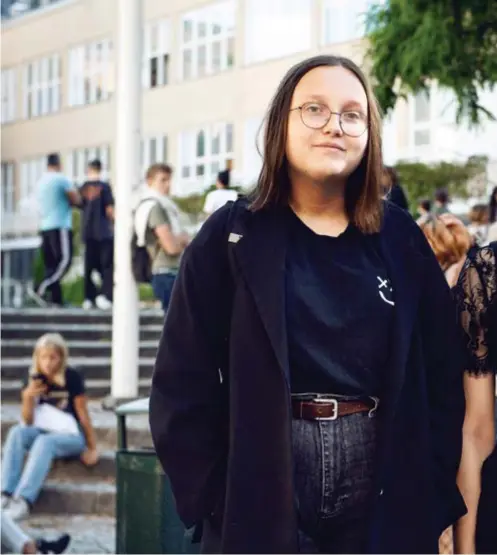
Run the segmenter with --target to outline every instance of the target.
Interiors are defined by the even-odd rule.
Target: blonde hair
[[[472,243],[471,236],[462,222],[450,214],[447,218],[443,215],[439,217],[432,216],[420,226],[438,261],[441,267],[444,271],[454,264],[458,263],[461,259],[465,257]]]
[[[39,351],[43,348],[51,348],[57,350],[59,353],[61,358],[61,362],[58,370],[52,379],[55,384],[61,387],[65,387],[65,371],[67,367],[69,351],[68,350],[67,344],[62,335],[55,333],[46,333],[37,340],[33,351],[32,364],[29,374],[32,376],[41,373],[38,362]]]

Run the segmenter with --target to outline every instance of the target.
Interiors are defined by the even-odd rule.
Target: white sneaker
[[[1,494],[1,508],[2,510],[6,509],[10,502],[11,498],[11,497],[4,494]]]
[[[30,508],[26,500],[19,498],[12,498],[5,512],[11,518],[15,521],[21,520],[27,518],[30,513]]]
[[[87,299],[85,299],[82,304],[82,308],[85,310],[89,310],[93,308],[93,304],[91,300]]]
[[[98,295],[95,300],[95,304],[99,309],[104,310],[108,310],[112,308],[112,302],[107,299],[104,295]]]

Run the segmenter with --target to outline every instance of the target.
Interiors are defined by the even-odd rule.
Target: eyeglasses
[[[345,135],[356,138],[362,135],[368,127],[367,116],[360,111],[355,111],[335,112],[331,111],[329,107],[324,104],[313,102],[308,102],[289,111],[300,110],[301,120],[306,127],[313,129],[322,129],[327,125],[333,115],[339,116],[339,124],[342,131]]]

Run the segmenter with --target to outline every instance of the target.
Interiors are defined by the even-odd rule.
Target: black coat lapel
[[[395,411],[397,400],[404,381],[407,360],[411,343],[411,338],[418,308],[419,300],[422,284],[422,273],[420,269],[419,256],[414,249],[409,247],[410,238],[405,236],[396,229],[395,219],[386,212],[383,230],[380,236],[380,246],[389,277],[393,287],[395,303],[395,321],[392,330],[390,360],[385,391],[385,401],[392,413]],[[405,229],[405,224],[401,227]]]
[[[254,298],[256,305],[280,366],[287,379],[289,379],[289,371],[285,306],[285,272],[286,240],[287,236],[283,209],[278,208],[268,211],[262,211],[249,216],[245,229],[235,230],[243,236],[234,247],[234,254],[242,275],[246,282]]]

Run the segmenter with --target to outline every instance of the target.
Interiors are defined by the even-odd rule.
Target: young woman
[[[497,553],[496,509],[497,505],[497,451],[490,457],[495,445],[495,375],[497,371],[497,241],[477,250],[471,250],[454,292],[459,310],[466,348],[464,384],[466,399],[466,412],[463,429],[463,448],[458,483],[468,509],[467,515],[460,519],[455,528],[455,552],[460,553]]]
[[[13,427],[9,432],[5,443],[2,467],[2,507],[12,519],[18,520],[27,516],[36,500],[54,459],[80,456],[83,463],[89,466],[96,464],[98,457],[95,435],[88,412],[83,379],[79,373],[67,365],[68,351],[65,341],[59,334],[46,334],[38,339],[33,354],[33,363],[27,383],[21,393],[22,403],[22,423]],[[25,452],[29,452],[29,456],[23,470]]]
[[[266,123],[263,167],[252,199],[224,206],[208,219],[184,255],[158,351],[150,404],[150,425],[158,455],[171,480],[180,515],[187,526],[204,521],[203,551],[232,553],[361,552],[436,552],[439,533],[463,514],[464,506],[456,485],[464,407],[462,380],[454,347],[457,332],[450,293],[433,253],[412,218],[399,208],[382,201],[382,161],[379,111],[370,86],[360,69],[350,59],[320,55],[297,64],[284,77],[270,105]]]
[[[456,284],[463,266],[466,260],[466,256],[473,242],[471,235],[463,223],[455,216],[447,213],[440,216],[429,214],[427,218],[419,224],[427,240],[433,251],[450,287],[454,287]],[[440,538],[439,545],[439,553],[447,555],[454,553],[454,545],[453,530],[451,526],[444,531]]]

